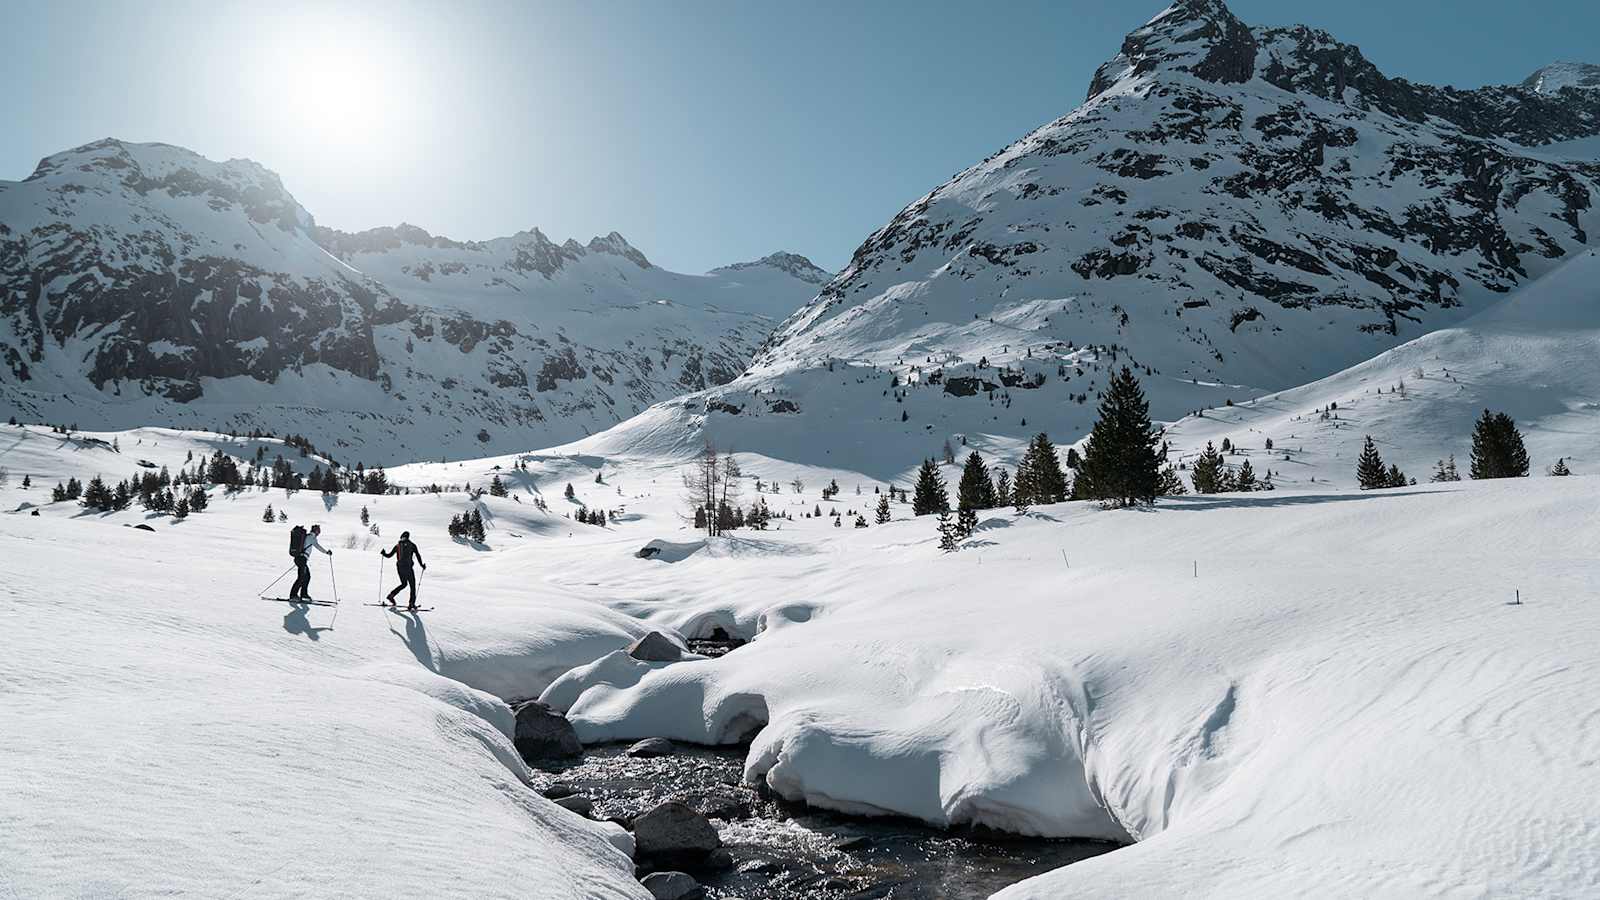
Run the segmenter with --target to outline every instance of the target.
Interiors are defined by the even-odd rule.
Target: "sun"
[[[320,41],[303,47],[294,56],[282,78],[281,112],[307,140],[317,141],[327,146],[351,149],[370,143],[387,119],[392,98],[385,89],[383,66],[372,51],[358,42]]]

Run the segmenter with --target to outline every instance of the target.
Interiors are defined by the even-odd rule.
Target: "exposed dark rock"
[[[594,801],[586,796],[578,795],[572,795],[553,800],[557,805],[586,818],[591,816],[594,806]]]
[[[566,717],[545,704],[535,701],[528,701],[515,708],[516,727],[514,734],[514,745],[523,757],[532,759],[576,756],[582,754],[582,746],[571,724]]]
[[[676,751],[672,742],[665,738],[653,737],[636,742],[626,750],[628,756],[642,758],[652,758],[673,755]]]
[[[650,893],[654,900],[690,900],[704,896],[704,890],[693,877],[683,871],[654,872],[642,879],[642,884]]]
[[[702,863],[711,852],[721,846],[721,841],[708,819],[683,803],[668,800],[635,818],[632,824],[638,856],[656,866],[682,865],[691,867]]]
[[[673,662],[683,659],[684,651],[679,645],[661,632],[651,631],[628,646],[628,652],[631,657],[643,661]]]

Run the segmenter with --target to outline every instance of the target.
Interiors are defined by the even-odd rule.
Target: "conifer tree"
[[[952,521],[948,508],[938,512],[938,523],[937,528],[939,536],[939,549],[948,552],[958,550],[958,541],[955,530],[955,525]]]
[[[1364,446],[1358,461],[1357,471],[1358,483],[1361,490],[1371,490],[1384,488],[1389,486],[1388,472],[1370,435],[1365,438]]]
[[[1136,378],[1128,366],[1115,375],[1101,396],[1098,418],[1087,441],[1074,486],[1075,496],[1108,502],[1122,507],[1152,503],[1157,495],[1160,483],[1159,433],[1153,429],[1149,416],[1148,403]]]
[[[1504,413],[1492,413],[1487,408],[1474,426],[1469,474],[1474,479],[1525,477],[1529,471],[1529,460],[1521,435],[1512,419]]]
[[[937,465],[933,459],[927,459],[922,463],[914,489],[912,502],[914,514],[918,516],[949,511],[949,502],[946,487]]]
[[[1391,464],[1387,474],[1385,487],[1403,487],[1407,485],[1407,478],[1399,468],[1397,464]]]
[[[1245,460],[1238,471],[1235,481],[1234,489],[1240,492],[1252,492],[1257,490],[1258,486],[1250,461]]]
[[[174,519],[186,519],[190,512],[190,505],[187,496],[180,496],[174,506],[173,511]]]
[[[875,515],[875,520],[877,524],[887,524],[891,519],[891,514],[888,496],[884,494],[879,494]]]
[[[1167,465],[1161,470],[1158,486],[1158,497],[1180,496],[1186,494],[1187,490],[1173,465]]]
[[[1020,485],[1021,471],[1025,468],[1028,476],[1027,487],[1027,501],[1031,504],[1044,504],[1061,502],[1068,497],[1069,487],[1054,446],[1046,434],[1041,432],[1031,441],[1019,470],[1019,481],[1012,486],[1014,494]]]
[[[113,507],[113,495],[100,476],[96,474],[82,494],[82,501],[84,506],[99,511],[110,511]]]
[[[958,486],[958,509],[966,510],[987,509],[994,506],[993,486],[988,469],[979,453],[974,451],[966,459]]]
[[[202,486],[196,485],[191,490],[188,496],[188,500],[191,511],[198,513],[203,511],[209,506],[209,498]]]
[[[991,483],[992,507],[997,508],[1005,507],[1011,505],[1011,484],[1010,477],[1005,469],[997,466],[993,471],[993,477]]]
[[[265,509],[262,515],[261,520],[266,523],[271,523],[276,521],[276,515],[271,504],[268,504]]]
[[[957,513],[955,530],[958,540],[964,540],[971,536],[975,531],[977,523],[977,515],[976,510],[969,508],[963,508]]]
[[[1556,464],[1550,467],[1548,474],[1552,476],[1562,477],[1571,475],[1570,469],[1566,465],[1563,458],[1559,458]]]
[[[1461,481],[1452,453],[1447,460],[1442,459],[1437,462],[1435,470],[1431,478],[1432,483]]]
[[[1219,493],[1221,489],[1222,456],[1209,441],[1196,461],[1190,477],[1196,494],[1210,494]]]
[[[506,497],[508,492],[503,482],[497,473],[492,479],[489,491],[490,495],[496,497]]]

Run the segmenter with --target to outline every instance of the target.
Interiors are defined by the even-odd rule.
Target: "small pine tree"
[[[496,497],[507,497],[508,491],[497,473],[492,479],[489,491],[490,495]]]
[[[965,508],[958,512],[956,520],[956,535],[961,541],[969,538],[975,531],[977,524],[977,515],[975,509]]]
[[[1357,471],[1358,484],[1362,490],[1371,490],[1389,487],[1389,474],[1371,437],[1366,435],[1364,446],[1358,462]]]
[[[1221,455],[1209,441],[1205,449],[1196,461],[1190,477],[1196,494],[1213,494],[1221,492],[1223,467]]]
[[[950,507],[946,486],[934,460],[928,459],[922,463],[914,489],[912,502],[914,514],[918,516],[948,511]]]
[[[467,535],[473,541],[480,544],[486,542],[486,534],[484,522],[480,511],[475,509],[467,515]]]
[[[1010,477],[1006,470],[996,467],[993,490],[993,506],[997,508],[1010,506],[1012,501],[1011,495],[1012,489]]]
[[[938,519],[939,549],[948,552],[958,550],[958,541],[955,529],[956,527],[947,508],[938,512]]]
[[[1559,477],[1569,476],[1571,472],[1564,462],[1564,458],[1559,458],[1557,462],[1548,471],[1548,475]]]
[[[1160,484],[1160,455],[1157,449],[1160,436],[1151,423],[1147,402],[1140,385],[1130,368],[1125,366],[1114,376],[1101,398],[1098,418],[1091,431],[1074,485],[1074,495],[1122,506],[1153,503]]]
[[[1238,471],[1235,481],[1235,490],[1241,492],[1253,492],[1259,488],[1250,461],[1245,460]]]
[[[1525,477],[1529,471],[1529,459],[1520,432],[1511,418],[1504,413],[1492,413],[1486,409],[1475,425],[1472,442],[1470,476],[1474,479]]]
[[[877,524],[887,524],[891,519],[891,514],[888,496],[883,494],[879,494],[875,515],[875,520]]]
[[[974,451],[966,459],[958,486],[957,499],[959,509],[967,510],[988,509],[994,506],[993,486],[988,469],[979,453]]]
[[[1391,464],[1387,476],[1385,487],[1402,487],[1407,486],[1408,480],[1397,464]]]
[[[190,490],[188,497],[188,501],[191,511],[196,513],[203,512],[209,506],[209,500],[208,496],[203,488],[197,485]]]
[[[1021,472],[1024,468],[1028,473],[1027,490],[1029,502],[1045,504],[1061,502],[1069,495],[1069,486],[1062,470],[1055,447],[1046,434],[1041,432],[1034,437],[1025,453],[1019,472],[1018,479],[1013,488],[1014,493],[1021,488]]]
[[[360,521],[363,526],[370,524],[370,513],[367,506],[363,505],[360,511]]]
[[[1437,463],[1431,481],[1436,483],[1443,482],[1455,482],[1461,480],[1452,453],[1447,460],[1441,458]]]
[[[25,474],[21,482],[21,489],[27,489],[31,487],[31,476]]]
[[[564,490],[564,496],[568,501],[575,500],[575,492],[571,483],[567,483]]]
[[[82,501],[84,506],[98,511],[110,511],[113,507],[113,495],[100,476],[96,474],[82,494]]]
[[[179,497],[173,509],[173,516],[177,519],[186,519],[190,512],[190,505],[187,496]]]
[[[1187,495],[1187,490],[1176,470],[1173,466],[1167,465],[1161,470],[1157,494],[1162,497]]]

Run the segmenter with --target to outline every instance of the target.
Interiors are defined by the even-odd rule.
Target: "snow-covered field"
[[[603,832],[538,797],[507,738],[508,700],[543,694],[568,709],[586,741],[656,735],[718,743],[756,732],[746,774],[817,805],[1046,834],[1133,838],[1133,845],[1013,887],[1005,896],[1583,896],[1600,891],[1600,612],[1593,544],[1600,480],[1583,477],[1455,484],[1368,494],[1282,490],[1270,495],[1182,498],[1134,513],[1075,504],[989,513],[961,553],[940,554],[928,518],[855,530],[803,512],[871,508],[873,483],[843,470],[806,469],[804,491],[765,496],[798,519],[702,544],[681,519],[673,466],[549,453],[391,470],[398,484],[486,482],[500,465],[512,497],[486,499],[487,549],[450,542],[443,524],[469,502],[459,494],[374,497],[244,492],[180,523],[134,510],[101,516],[64,503],[0,514],[0,706],[0,882],[17,895],[644,896]],[[66,475],[122,477],[139,454],[176,469],[187,449],[222,439],[154,430],[116,435],[121,453],[0,427],[1,510],[39,502]],[[286,565],[287,525],[260,521],[267,502],[301,522],[322,521],[335,568],[317,557],[313,594],[345,605],[300,609],[255,598]],[[378,545],[410,529],[430,566],[421,588],[435,611],[412,617],[364,606],[379,590]],[[644,665],[612,654],[649,627],[702,635],[717,625],[756,640],[718,660]],[[581,503],[618,513],[606,529],[570,522],[566,483]],[[752,455],[746,474],[787,481],[793,468]],[[662,560],[633,557],[651,539],[677,544]],[[816,494],[831,476],[845,491],[830,504]],[[374,538],[358,521],[364,504],[382,533]]]

